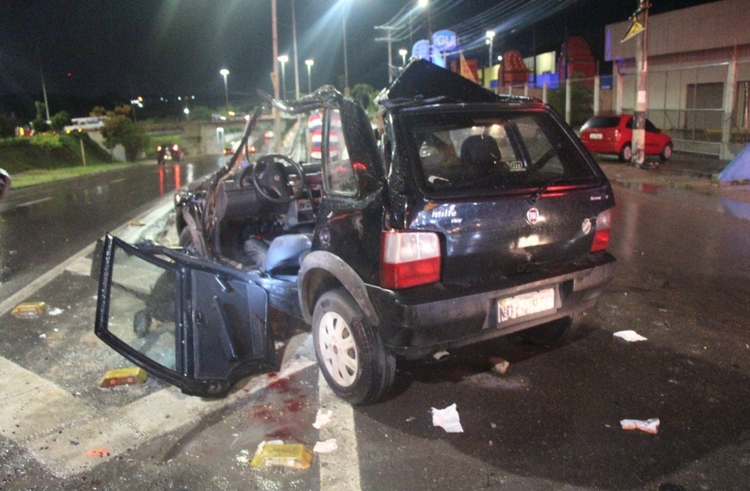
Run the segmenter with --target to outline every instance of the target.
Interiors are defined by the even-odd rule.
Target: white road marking
[[[109,181],[110,184],[114,184],[126,181],[128,179],[124,178],[119,178],[121,179],[117,179]]]
[[[352,406],[335,395],[328,385],[320,370],[319,373],[319,406],[321,410],[332,410],[331,423],[321,428],[319,432],[319,440],[324,441],[335,437],[339,449],[330,454],[318,454],[320,473],[320,491],[357,491],[361,490],[358,452]]]
[[[31,206],[37,204],[51,200],[52,200],[52,197],[45,197],[39,199],[19,204],[15,206],[15,208],[19,208]]]

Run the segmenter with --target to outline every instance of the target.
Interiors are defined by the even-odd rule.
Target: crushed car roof
[[[449,100],[470,103],[486,103],[490,102],[530,100],[529,98],[521,97],[501,96],[456,73],[441,67],[423,59],[413,59],[404,69],[398,78],[378,96],[379,102],[386,107],[400,105],[407,101],[421,100],[425,101],[436,100]]]

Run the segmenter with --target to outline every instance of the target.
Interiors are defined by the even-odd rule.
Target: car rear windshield
[[[410,115],[406,120],[413,155],[417,156],[424,187],[429,193],[448,193],[473,194],[560,184],[590,183],[596,176],[594,169],[561,126],[549,113],[542,111],[498,111],[482,113],[462,111],[451,112],[442,110],[435,113]]]
[[[616,116],[597,116],[589,119],[581,128],[581,130],[589,129],[606,128],[613,128],[618,126],[620,122],[621,118]]]

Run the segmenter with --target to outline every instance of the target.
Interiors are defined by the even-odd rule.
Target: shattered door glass
[[[128,253],[117,246],[114,250],[114,259],[110,297],[108,330],[113,335],[146,357],[171,370],[176,370],[177,351],[176,346],[177,340],[175,318],[178,318],[175,307],[175,298],[178,276],[175,270],[164,268]]]

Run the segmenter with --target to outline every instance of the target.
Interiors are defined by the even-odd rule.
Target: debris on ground
[[[620,422],[622,429],[627,430],[639,430],[648,433],[653,434],[657,434],[660,423],[660,421],[657,417],[652,419],[645,420],[625,419],[621,420]]]
[[[92,449],[87,452],[87,456],[90,457],[101,457],[110,456],[110,451],[108,448],[102,447],[104,448],[98,448]]]
[[[139,367],[130,367],[126,368],[112,369],[105,373],[99,384],[100,387],[111,387],[121,385],[130,385],[143,383],[147,380],[148,376],[146,371]]]
[[[335,438],[331,438],[324,441],[317,441],[313,449],[313,453],[326,454],[331,453],[337,450],[338,446]]]
[[[331,421],[332,410],[328,410],[324,412],[322,409],[318,409],[315,422],[311,425],[316,429],[320,429]]]
[[[493,371],[499,374],[505,374],[509,368],[510,362],[504,359],[497,357],[492,357],[488,360],[492,366]]]
[[[141,227],[145,226],[145,223],[144,223],[139,220],[132,220],[128,222],[129,227],[130,226],[134,226]]]
[[[463,429],[460,422],[460,419],[457,408],[455,403],[443,409],[432,408],[433,426],[441,427],[448,433],[462,433]]]
[[[59,308],[53,308],[48,311],[48,315],[51,316],[55,316],[59,315],[63,313],[63,310]]]
[[[309,468],[313,459],[313,453],[302,444],[285,444],[277,440],[269,442],[261,442],[251,462],[251,466],[255,468],[261,468],[278,466],[290,468],[303,469]]]
[[[614,337],[619,338],[625,341],[630,342],[646,341],[648,339],[638,334],[632,330],[625,330],[623,331],[615,332],[613,335]]]
[[[433,356],[435,360],[440,361],[450,356],[450,353],[447,351],[439,351],[435,353],[434,352]]]
[[[36,302],[25,302],[18,305],[12,310],[12,315],[21,319],[37,319],[47,314],[49,310],[49,305],[42,301]]]
[[[237,462],[245,464],[250,463],[251,459],[250,455],[248,450],[244,449],[246,450],[241,450],[239,454],[236,457]]]

